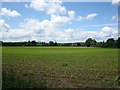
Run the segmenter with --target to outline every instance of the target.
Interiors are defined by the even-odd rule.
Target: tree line
[[[105,42],[106,41],[98,42],[94,39],[90,38],[89,38],[84,42],[69,43],[58,43],[55,41],[56,42],[50,41],[48,43],[44,42],[38,42],[34,40],[33,41],[19,42],[6,42],[0,41],[1,46],[81,46],[85,47],[83,46],[90,47],[94,47],[109,48],[120,48],[120,37],[116,40],[113,39],[115,38],[110,38]]]
[[[85,45],[88,47],[95,47],[108,48],[120,48],[120,37],[116,40],[113,39],[115,38],[111,38],[107,39],[106,43],[105,41],[99,42],[98,43],[95,39],[89,38],[85,41]]]

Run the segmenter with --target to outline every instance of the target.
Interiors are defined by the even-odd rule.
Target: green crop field
[[[118,49],[103,48],[83,47],[2,47],[2,65],[3,73],[2,71],[3,77],[3,88],[83,88],[87,87],[106,88],[117,88],[118,86],[118,81],[117,83],[118,75]]]

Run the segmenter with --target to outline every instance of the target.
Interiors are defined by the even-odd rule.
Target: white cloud
[[[7,25],[3,19],[0,19],[0,32],[4,32],[3,31],[7,32],[9,30],[10,26],[8,24]]]
[[[91,20],[99,14],[96,13],[92,13],[94,14],[90,14],[85,17],[79,16],[77,20],[80,21],[87,20]]]
[[[51,28],[52,30],[54,29],[58,29],[58,28],[67,24],[71,21],[72,21],[72,18],[74,17],[68,16],[64,16],[54,15],[50,15],[51,19],[49,20],[45,20],[41,21],[34,19],[27,19],[26,18],[25,23],[21,23],[20,26],[21,27],[26,29],[30,31],[32,30],[37,31],[44,31],[47,27],[49,31]]]
[[[74,19],[75,15],[75,11],[68,11],[68,14],[71,19]]]
[[[67,35],[63,32],[61,31],[60,30],[61,26],[63,26],[68,23],[72,20],[71,17],[72,16],[64,16],[54,15],[50,15],[51,19],[49,20],[45,20],[41,21],[34,19],[26,19],[25,22],[20,24],[21,29],[26,30],[27,34],[28,32],[30,37],[28,38],[30,39],[45,40],[45,41],[52,40],[59,40],[57,41],[63,40],[61,39]]]
[[[20,40],[18,39],[23,39],[24,37],[28,37],[29,39],[29,32],[25,32],[27,31],[24,29],[9,29],[9,31],[8,32],[4,32],[2,33],[3,35],[3,39],[9,39],[7,40],[11,39],[15,39],[13,40],[17,39]]]
[[[44,11],[48,14],[55,14],[62,13],[60,14],[66,13],[66,8],[60,4],[62,4],[62,1],[60,0],[48,0],[50,1],[46,0],[32,0],[30,5],[25,4],[25,7],[29,8],[27,7],[33,8],[38,11]]]
[[[112,4],[114,5],[118,5],[120,0],[112,0]]]
[[[11,28],[8,24],[7,25],[3,19],[0,19],[0,40],[8,40],[8,41],[13,39],[14,40],[19,39],[17,40],[22,39],[24,38],[22,37],[29,37],[28,33],[30,33],[25,31],[27,30],[23,29],[11,29]]]
[[[0,40],[2,40],[3,32],[9,32],[7,31],[11,28],[10,27],[8,24],[7,25],[3,19],[0,19]]]
[[[39,20],[31,19],[27,19],[26,18],[25,23],[21,23],[20,26],[20,27],[26,29],[24,30],[28,30],[25,32],[34,32],[32,33],[36,32],[34,33],[40,33],[44,31],[44,28],[42,27],[46,26],[45,27],[47,26],[41,24],[42,22],[37,21]],[[43,22],[44,24],[45,19]],[[47,25],[47,20],[46,23]]]
[[[24,7],[29,8],[29,5],[27,4],[24,5],[26,6]]]
[[[102,28],[100,34],[101,37],[106,38],[117,38],[118,36],[118,30],[107,26],[106,26]]]
[[[112,38],[117,39],[118,37],[118,30],[107,26],[104,27],[100,29],[102,30],[96,31],[87,31],[81,30],[77,29],[79,30],[75,30],[73,31],[77,31],[73,33],[73,40],[82,41],[84,41],[88,38],[92,38],[98,40],[96,41],[101,41],[105,40],[105,42],[108,38]]]
[[[114,20],[118,20],[118,16],[113,16],[112,19]]]
[[[71,17],[63,16],[51,15],[51,18],[50,25],[52,25],[52,26],[57,28],[65,25],[71,21],[73,19]]]
[[[67,32],[65,33],[73,33],[74,29],[67,29],[63,31]]]
[[[85,19],[83,17],[79,16],[78,19],[78,21],[83,21]]]
[[[90,20],[88,19],[93,19],[94,17],[98,15],[99,14],[93,13],[95,14],[90,14],[85,18],[87,19]]]
[[[116,14],[116,16],[113,16],[112,19],[113,20],[119,21],[120,20],[120,16],[119,18]]]
[[[12,11],[6,8],[1,8],[0,16],[1,15],[5,15],[10,17],[14,17],[21,16],[17,11]]]

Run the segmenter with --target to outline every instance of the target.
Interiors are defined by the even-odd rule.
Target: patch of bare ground
[[[38,67],[34,67],[22,65],[18,66],[20,65],[2,65],[7,68],[5,69],[9,68],[13,68],[16,72],[17,69],[17,73],[18,75],[26,80],[27,80],[31,79],[35,81],[36,87],[37,87],[41,84],[41,80],[43,85],[44,84],[45,87],[50,88],[78,88],[69,81],[68,80],[69,77],[65,77],[67,78],[60,76],[60,74],[56,71],[55,70],[48,68],[50,69],[46,68]]]
[[[56,69],[46,67],[42,67],[44,66],[42,65],[38,67],[37,63],[35,66],[36,67],[21,65],[22,66],[16,65],[3,65],[3,67],[7,68],[11,67],[15,70],[17,70],[18,75],[23,76],[24,79],[27,80],[33,78],[34,82],[35,80],[36,87],[40,85],[41,84],[45,85],[44,86],[44,87],[51,88],[78,88],[91,87],[106,88],[104,87],[108,88],[106,87],[114,88],[116,87],[116,83],[114,83],[112,78],[115,76],[117,76],[117,73],[109,73],[93,72],[79,72],[81,71],[77,72],[76,71],[74,72],[70,71],[65,73],[65,72],[60,71]],[[42,80],[42,84],[41,82]]]
[[[48,68],[46,72],[48,73],[44,74],[43,78],[44,76],[45,78],[45,80],[47,84],[48,89],[49,88],[79,88],[77,87],[71,82],[70,82],[68,78],[70,77],[62,77],[60,73],[54,70],[49,68],[49,70]]]

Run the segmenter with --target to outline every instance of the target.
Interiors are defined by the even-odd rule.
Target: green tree
[[[120,36],[117,41],[116,39],[116,44],[119,49],[120,47]]]
[[[55,41],[54,45],[57,46],[58,46],[58,43]]]
[[[93,40],[92,38],[88,38],[85,42],[85,45],[88,47],[90,47]]]
[[[115,41],[113,38],[109,38],[106,43],[107,45],[107,47],[115,47],[116,46]]]
[[[53,41],[49,41],[49,44],[50,46],[54,46],[54,42]]]
[[[98,42],[94,39],[93,41],[92,39],[91,46],[95,47],[97,43]]]
[[[34,40],[30,42],[32,43],[31,44],[34,46],[38,45],[36,44],[38,43]]]

